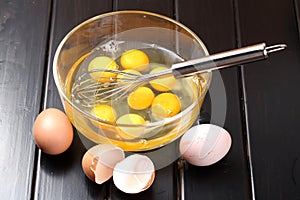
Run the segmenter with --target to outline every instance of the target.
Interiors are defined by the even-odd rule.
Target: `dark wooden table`
[[[300,74],[300,0],[225,0],[221,1],[201,0],[41,0],[0,0],[0,199],[49,199],[53,200],[78,199],[151,199],[155,200],[170,199],[203,199],[208,200],[231,199],[235,200],[248,199],[270,200],[279,199],[300,199]],[[208,167],[196,167],[188,164],[181,174],[177,162],[157,171],[155,182],[148,190],[136,195],[125,194],[117,189],[111,180],[102,185],[97,185],[86,178],[81,169],[81,158],[86,150],[75,131],[75,137],[70,149],[58,156],[49,156],[39,151],[34,142],[32,132],[32,125],[39,112],[48,107],[62,108],[52,74],[52,63],[54,51],[65,34],[81,22],[93,16],[112,11],[134,9],[156,12],[178,20],[194,31],[205,43],[210,53],[218,52],[261,42],[271,44],[284,43],[289,46],[285,51],[272,55],[268,60],[220,71],[224,83],[226,94],[226,114],[224,123],[218,117],[210,119],[211,123],[221,125],[230,132],[233,142],[231,150],[220,162]],[[212,90],[210,91],[203,106],[203,111],[211,115]],[[184,175],[182,183],[179,175]]]

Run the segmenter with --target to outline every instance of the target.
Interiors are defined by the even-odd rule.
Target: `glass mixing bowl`
[[[55,83],[57,87],[66,113],[77,130],[90,140],[96,143],[110,143],[120,147],[127,151],[145,151],[161,147],[173,141],[178,138],[190,128],[198,117],[202,103],[209,86],[211,78],[211,73],[203,73],[192,77],[184,78],[185,82],[181,81],[176,90],[184,94],[180,99],[182,105],[185,104],[179,113],[171,117],[150,121],[144,124],[119,124],[101,119],[91,113],[91,110],[86,108],[72,98],[72,89],[74,82],[78,81],[76,78],[76,74],[80,65],[89,59],[90,55],[98,51],[108,53],[112,58],[122,54],[126,50],[133,49],[153,48],[155,53],[155,49],[163,49],[167,54],[174,55],[176,61],[187,60],[204,56],[209,54],[205,46],[199,38],[189,29],[182,24],[172,19],[158,14],[141,11],[119,11],[104,14],[94,17],[80,24],[68,33],[61,42],[56,51],[53,64],[53,71]],[[163,60],[164,64],[171,65],[174,59],[164,58],[159,61]],[[189,103],[184,103],[186,97]],[[130,112],[131,108],[125,108]],[[130,133],[139,133],[134,135]]]

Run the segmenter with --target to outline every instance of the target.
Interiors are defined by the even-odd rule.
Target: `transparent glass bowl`
[[[179,137],[189,129],[197,118],[199,114],[202,103],[209,86],[211,78],[211,73],[205,73],[189,78],[192,90],[190,94],[193,102],[176,115],[162,120],[139,125],[120,124],[112,123],[101,120],[72,102],[70,95],[70,90],[72,82],[72,73],[76,71],[76,64],[88,54],[102,43],[113,39],[115,41],[135,41],[150,44],[157,45],[177,54],[184,60],[187,60],[208,55],[206,48],[200,39],[190,30],[182,24],[172,19],[158,14],[141,11],[119,11],[100,15],[92,18],[80,24],[68,33],[61,42],[56,51],[53,64],[53,72],[55,83],[58,89],[65,111],[72,123],[78,131],[90,140],[96,143],[111,143],[122,148],[127,151],[145,151],[161,147],[173,141]],[[134,132],[142,132],[139,137],[132,137],[124,134],[123,129]],[[182,85],[181,89],[185,90],[186,85]]]

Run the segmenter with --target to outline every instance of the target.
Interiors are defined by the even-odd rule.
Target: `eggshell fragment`
[[[39,148],[44,152],[48,154],[55,155],[62,153],[67,150],[70,146],[72,142],[73,138],[73,129],[71,123],[66,115],[61,111],[57,109],[53,108],[48,108],[50,109],[46,109],[39,114],[36,119],[33,126],[33,133],[35,141]]]
[[[186,132],[183,136],[180,141],[180,147],[179,145],[180,152],[185,159],[190,163],[197,166],[207,166],[215,163],[222,159],[228,152],[231,146],[232,142],[230,134],[226,130],[221,127],[215,125],[209,124],[202,124],[193,127]]]
[[[155,170],[153,162],[146,156],[141,155],[137,154],[134,154],[129,156],[115,166],[113,173],[113,181],[117,188],[126,193],[134,194],[137,193],[141,192],[149,188],[152,184],[154,180],[155,176]]]
[[[83,157],[82,162],[82,167],[84,172],[88,178],[94,181],[99,184],[101,184],[110,179],[113,173],[113,169],[116,164],[117,163],[124,159],[125,155],[123,150],[121,148],[108,144],[100,144],[91,148],[87,151]]]
[[[91,168],[93,161],[94,155],[88,150],[84,155],[82,158],[82,167],[83,171],[87,177],[91,180],[95,182],[95,175],[94,173],[91,169]]]

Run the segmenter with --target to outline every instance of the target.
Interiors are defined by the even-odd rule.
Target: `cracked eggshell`
[[[93,171],[92,171],[90,167],[92,166],[93,157],[94,157],[90,151],[88,150],[84,155],[82,158],[82,167],[83,171],[87,177],[91,180],[95,182],[95,175]]]
[[[226,155],[230,149],[232,142],[230,134],[226,130],[221,127],[215,125],[209,124],[202,124],[193,127],[186,132],[182,137],[180,141],[179,150],[185,160],[190,163],[197,166],[207,166],[215,163],[222,159]]]
[[[129,156],[117,164],[114,169],[113,174],[113,180],[116,187],[122,191],[126,193],[133,194],[141,192],[149,188],[152,184],[154,180],[155,176],[155,168],[153,162],[146,156],[138,154],[134,154]]]
[[[121,148],[108,144],[99,144],[89,149],[85,154],[82,159],[82,168],[87,177],[93,181],[99,184],[103,183],[112,177],[113,171],[114,166],[119,162],[125,158],[125,156],[124,152]]]

